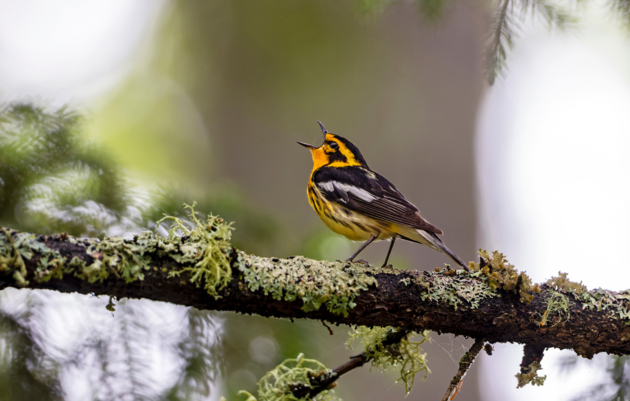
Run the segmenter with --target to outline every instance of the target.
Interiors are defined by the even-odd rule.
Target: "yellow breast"
[[[317,214],[327,227],[336,233],[344,236],[353,241],[365,241],[377,234],[377,240],[383,240],[391,238],[396,233],[392,231],[391,223],[376,220],[352,211],[334,202],[330,202],[325,199],[314,184],[309,183],[307,190],[308,199],[310,204]]]

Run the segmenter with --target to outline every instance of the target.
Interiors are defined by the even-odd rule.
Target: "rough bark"
[[[535,295],[531,303],[522,303],[516,294],[500,291],[500,296],[482,300],[476,309],[464,304],[455,308],[447,302],[423,299],[427,289],[419,285],[409,285],[409,281],[423,276],[427,283],[435,277],[425,272],[408,271],[397,275],[378,273],[374,275],[379,284],[359,293],[354,301],[356,305],[346,316],[330,312],[323,307],[316,311],[304,312],[301,300],[289,302],[266,296],[262,290],[250,291],[243,279],[242,273],[235,269],[233,279],[220,293],[220,297],[216,299],[204,290],[190,283],[187,273],[175,278],[168,278],[168,271],[183,267],[171,259],[152,256],[152,269],[145,272],[144,280],[128,283],[114,275],[102,282],[89,283],[68,273],[61,278],[38,283],[36,271],[40,257],[35,249],[32,259],[24,259],[29,284],[21,287],[7,269],[0,273],[0,290],[8,287],[55,290],[60,292],[105,295],[121,298],[141,298],[210,310],[227,311],[285,318],[304,318],[328,321],[335,324],[378,326],[389,326],[412,331],[432,330],[438,333],[450,333],[492,342],[509,342],[533,345],[538,349],[553,348],[572,349],[580,355],[591,358],[594,353],[630,354],[630,328],[625,320],[613,318],[607,311],[584,309],[582,304],[571,295],[570,318],[555,325],[539,325],[539,318],[547,309],[544,293],[547,287],[543,285],[543,293]],[[69,242],[66,235],[36,236],[36,240],[57,251],[70,260],[75,256],[91,264],[94,257],[86,253],[86,244]],[[268,261],[274,263],[278,260],[273,258]]]

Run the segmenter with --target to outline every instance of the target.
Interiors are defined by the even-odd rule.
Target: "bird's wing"
[[[431,224],[421,217],[417,208],[405,199],[403,195],[397,190],[393,184],[384,177],[363,167],[352,166],[339,168],[325,167],[321,168],[314,173],[313,181],[327,200],[337,203],[348,209],[372,218],[384,221],[391,222],[437,234],[444,234],[441,230]]]

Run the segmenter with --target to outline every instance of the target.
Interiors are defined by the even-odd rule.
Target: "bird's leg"
[[[383,268],[387,267],[387,263],[394,245],[394,243],[396,239],[395,235],[394,237],[392,237],[389,248],[386,258],[382,267]]]
[[[346,260],[352,262],[355,257],[371,243],[378,237],[376,235],[372,235],[370,239],[365,242],[352,256]]]

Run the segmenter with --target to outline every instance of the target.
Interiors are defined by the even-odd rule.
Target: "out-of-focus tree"
[[[0,109],[0,223],[9,226],[21,227],[27,230],[36,228],[46,233],[66,231],[75,235],[97,235],[105,229],[105,224],[123,223],[123,213],[131,214],[127,209],[130,202],[129,194],[120,175],[111,160],[94,148],[81,141],[79,131],[82,118],[77,113],[62,109],[48,114],[42,108],[24,104],[10,104]]]
[[[99,399],[124,398],[186,400],[208,398],[217,378],[217,370],[224,365],[220,334],[225,330],[211,313],[181,308],[166,313],[179,320],[177,330],[166,331],[155,341],[147,341],[160,323],[146,321],[145,317],[153,308],[148,302],[128,301],[116,304],[114,326],[104,330],[105,321],[98,321],[95,327],[82,327],[83,343],[61,345],[46,337],[63,335],[49,326],[50,312],[65,312],[46,309],[61,301],[59,294],[24,295],[9,291],[0,294],[0,380],[3,390],[0,395],[1,400],[48,399],[65,399],[69,377],[78,368],[88,377],[87,392]],[[84,138],[85,118],[66,109],[48,110],[28,104],[9,104],[0,109],[0,221],[3,226],[46,233],[66,231],[74,235],[130,235],[151,227],[164,214],[179,215],[182,201],[188,201],[182,190],[164,189],[142,194],[134,193],[119,170],[96,145],[87,145]],[[200,210],[214,211],[240,220],[240,235],[235,243],[244,248],[272,250],[281,230],[273,220],[251,207],[232,188],[221,188],[217,196],[208,195],[199,202]],[[147,353],[151,352],[149,346],[158,346],[170,355],[169,388],[154,381]],[[92,314],[101,302],[90,302],[86,307]],[[243,345],[228,341],[225,348],[240,349]],[[67,330],[76,323],[76,317],[69,317]],[[267,365],[277,362],[278,355],[267,361]],[[296,334],[291,328],[284,332]]]

